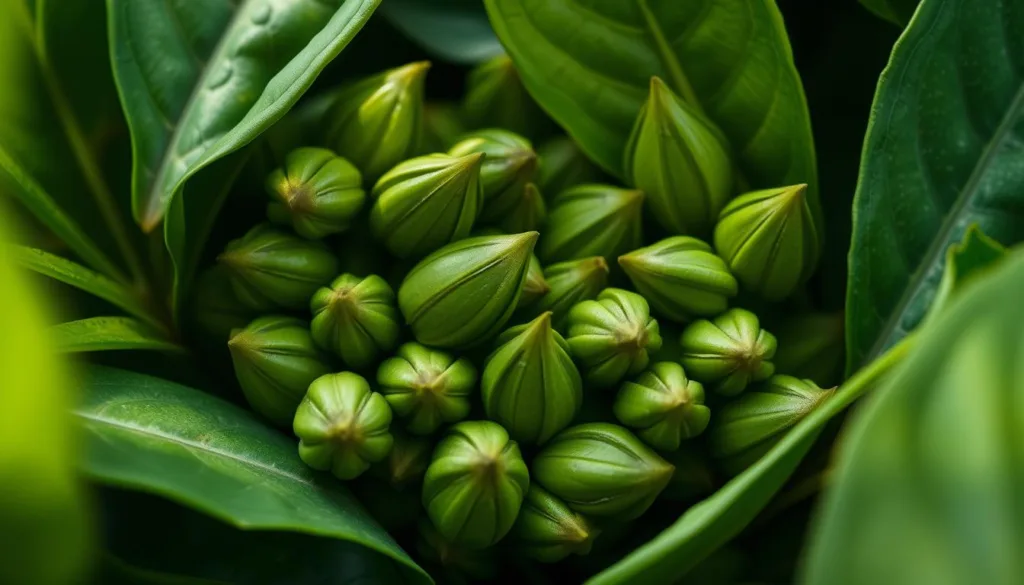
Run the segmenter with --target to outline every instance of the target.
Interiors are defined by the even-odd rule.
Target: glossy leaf
[[[91,368],[85,381],[85,400],[74,413],[85,430],[87,452],[82,464],[85,473],[101,483],[154,493],[210,515],[238,528],[259,531],[286,531],[345,540],[368,548],[402,563],[418,582],[429,583],[429,578],[371,518],[341,484],[328,475],[315,473],[299,460],[295,442],[259,422],[254,416],[207,394],[160,379],[109,368]]]
[[[995,240],[1010,245],[1024,238],[1024,37],[1003,33],[1024,28],[1024,3],[1019,0],[926,0],[897,44],[878,87],[865,145],[855,205],[847,302],[848,369],[865,363],[899,340],[923,318],[941,280],[947,247],[962,238],[965,228],[974,223]]]
[[[812,540],[804,582],[809,584],[930,583],[934,584],[1016,583],[1024,571],[1024,512],[1019,503],[1024,484],[1020,449],[1024,419],[1024,374],[1020,359],[1024,346],[1024,308],[1019,299],[1024,284],[1024,255],[1017,253],[990,274],[970,282],[943,313],[923,327],[917,347],[853,421],[840,446],[836,483],[825,498],[819,529]]]
[[[421,0],[388,0],[381,5],[381,11],[394,26],[429,52],[441,58],[452,62],[469,64],[478,63],[501,53],[502,48],[492,30],[485,11],[480,0],[432,0],[428,3]]]
[[[59,351],[67,353],[118,350],[150,350],[176,352],[184,351],[181,347],[167,338],[166,333],[132,317],[101,316],[68,322],[53,326],[51,334]]]
[[[900,26],[905,26],[910,20],[920,0],[860,0],[861,4],[866,8],[878,16]]]
[[[77,397],[73,377],[66,363],[57,355],[46,327],[47,307],[22,271],[18,269],[7,240],[7,223],[4,214],[0,214],[0,291],[0,319],[6,333],[0,339],[0,500],[0,583],[71,583],[87,569],[92,551],[91,514],[74,469],[79,441],[74,428],[67,423],[66,413]]]
[[[609,172],[622,177],[623,150],[647,92],[651,76],[660,76],[681,98],[705,112],[727,135],[744,176],[754,188],[800,183],[810,184],[816,217],[821,215],[817,200],[815,159],[808,112],[778,9],[769,0],[724,0],[697,2],[670,0],[637,0],[632,2],[564,0],[485,0],[493,27],[513,59],[530,94],[570,133],[584,151]]]

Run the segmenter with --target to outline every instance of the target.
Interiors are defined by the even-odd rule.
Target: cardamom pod
[[[583,367],[586,381],[596,387],[608,388],[613,386],[625,377],[637,374],[645,369],[649,362],[649,352],[656,352],[662,344],[658,323],[650,314],[647,302],[642,296],[622,289],[608,288],[601,292],[595,300],[584,301],[574,306],[569,313],[567,338],[572,354]]]
[[[399,306],[417,341],[426,345],[444,348],[463,348],[485,342],[498,333],[511,316],[519,300],[537,232],[527,232],[522,234],[470,238],[447,245],[423,260],[412,269],[401,284],[398,294]]]
[[[399,318],[393,290],[381,277],[374,275],[362,278],[349,274],[343,274],[333,281],[330,286],[319,289],[313,296],[311,302],[312,319],[311,333],[318,346],[336,353],[349,368],[360,370],[373,364],[381,352],[389,351],[395,347],[400,331]]]
[[[716,249],[745,288],[769,301],[779,301],[788,297],[809,279],[817,264],[821,250],[821,238],[814,220],[807,194],[807,184],[750,192],[735,198],[723,209],[714,233],[714,244]]]
[[[547,294],[550,290],[550,286],[545,278],[544,271],[540,263],[535,254],[531,254],[528,266],[526,277],[524,281],[521,295],[517,307],[523,307],[533,303]]]
[[[545,263],[560,262],[594,256],[603,256],[608,261],[641,245],[642,239],[641,211],[644,194],[637,190],[630,190],[604,185],[581,185],[562,192],[553,201],[544,231],[538,247],[538,256]]]
[[[556,433],[570,424],[580,408],[583,399],[581,378],[569,354],[569,346],[558,332],[551,327],[551,313],[546,312],[529,323],[509,329],[498,338],[500,346],[486,361],[481,381],[481,392],[487,417],[501,424],[516,441],[526,444],[542,444]]]
[[[442,537],[453,543],[474,549],[489,547],[503,538],[512,527],[529,486],[529,473],[515,441],[510,440],[507,432],[499,424],[488,421],[466,421],[454,424],[438,445],[425,475],[422,496],[422,502],[433,524]]]
[[[532,469],[534,480],[545,489],[563,501],[574,511],[588,515],[626,520],[632,520],[643,514],[668,483],[673,473],[673,467],[626,429],[618,425],[606,423],[587,423],[566,429],[553,438],[533,460]]]
[[[479,64],[468,74],[466,92],[462,105],[465,122],[472,128],[496,127],[503,128],[524,136],[533,136],[544,130],[548,124],[546,116],[533,100],[523,85],[518,72],[508,56],[501,54]]]
[[[680,340],[683,350],[682,365],[691,377],[709,386],[717,393],[724,396],[735,396],[741,393],[749,383],[766,379],[775,372],[775,367],[771,361],[776,352],[777,340],[772,334],[762,329],[756,315],[744,309],[734,308],[709,321],[703,320],[696,321],[685,328]]]
[[[497,225],[507,232],[513,233],[540,229],[546,221],[547,211],[545,200],[534,183],[527,183],[519,194],[519,197],[510,208],[510,210],[497,220]]]
[[[714,316],[726,310],[729,298],[738,294],[738,284],[724,261],[714,253],[710,245],[689,236],[674,236],[619,257],[618,262],[639,293],[646,298],[655,312],[677,322],[687,322],[695,316]]]
[[[679,364],[671,362],[661,362],[654,364],[634,381],[624,383],[618,393],[613,408],[615,415],[622,424],[636,430],[637,435],[651,446],[664,451],[673,451],[679,448],[681,441],[695,437],[704,431],[710,419],[710,409],[704,405],[704,389],[700,383],[687,378],[683,369]]]
[[[541,562],[553,563],[563,559],[571,554],[585,555],[590,552],[594,539],[600,534],[600,530],[584,517],[574,512],[563,502],[536,484],[531,484],[512,532],[517,542],[517,547],[525,556]]]
[[[287,425],[291,423],[297,407],[305,394],[310,383],[330,370],[326,360],[314,344],[307,323],[295,318],[280,316],[264,316],[256,319],[243,329],[233,329],[227,344],[230,352],[236,376],[246,398],[254,410],[278,425]]]
[[[480,209],[483,196],[479,180],[480,169],[484,154],[473,153],[460,157],[438,154],[426,155],[401,162],[382,176],[373,189],[374,202],[370,214],[370,225],[376,239],[382,242],[392,254],[400,258],[422,257],[446,244],[466,237],[472,228]]]
[[[598,182],[602,175],[600,171],[586,156],[572,139],[566,136],[561,136],[547,141],[536,150],[539,158],[538,183],[541,191],[549,196],[555,196],[567,189],[578,185]]]
[[[775,444],[780,440],[786,430],[793,426],[834,393],[835,388],[822,389],[809,380],[804,380],[784,375],[775,375],[761,387],[725,404],[716,414],[716,418],[709,430],[709,443],[712,455],[719,459],[724,468],[731,473],[737,473],[755,462]]]
[[[429,102],[424,105],[423,116],[423,130],[419,147],[416,152],[423,154],[445,152],[459,140],[467,131],[456,104],[447,102]]]
[[[496,129],[485,129],[472,132],[465,136],[449,150],[448,155],[460,157],[476,153],[484,154],[483,164],[480,169],[480,180],[484,196],[484,203],[479,219],[486,223],[497,223],[516,211],[525,198],[524,193],[526,187],[535,177],[537,165],[537,157],[529,140],[506,130]]]
[[[277,308],[304,309],[315,291],[337,275],[338,261],[328,248],[319,242],[302,239],[274,228],[264,223],[253,228],[241,238],[231,241],[217,258],[218,262],[227,269],[233,290],[240,303],[255,311],[269,311]]]
[[[389,431],[392,415],[389,405],[380,394],[372,392],[365,378],[350,372],[322,375],[313,381],[295,414],[293,430],[300,440],[298,449],[300,458],[309,466],[318,470],[328,470],[339,479],[348,480],[358,477],[373,463],[383,460],[393,447],[393,438]]]
[[[572,307],[582,301],[595,299],[607,285],[610,267],[601,255],[549,265],[544,270],[544,277],[550,290],[527,309],[535,314],[550,311],[552,315],[552,325],[559,331],[566,331],[568,316]]]
[[[264,183],[272,200],[267,207],[267,215],[271,222],[292,227],[298,235],[310,239],[317,239],[346,230],[362,207],[367,195],[362,188],[362,176],[356,167],[330,150],[321,148],[303,147],[286,154],[284,166],[271,172]]]
[[[363,177],[370,184],[392,167],[413,155],[420,142],[424,96],[424,80],[431,63],[423,61],[412,63],[377,74],[355,82],[342,90],[326,113],[323,125],[325,129],[324,145],[351,161],[362,171]]]
[[[733,167],[727,143],[722,133],[712,122],[673,93],[660,78],[652,76],[648,98],[637,118],[625,150],[624,167],[627,179],[647,195],[646,201],[658,222],[668,231],[678,234],[708,234],[732,194],[733,180]]]
[[[470,410],[469,396],[475,388],[477,380],[477,372],[471,361],[465,358],[456,359],[447,353],[410,342],[402,345],[395,356],[384,361],[377,371],[377,381],[381,392],[396,414],[406,420],[406,428],[413,433],[423,435],[432,433],[443,425],[459,421],[466,417]]]

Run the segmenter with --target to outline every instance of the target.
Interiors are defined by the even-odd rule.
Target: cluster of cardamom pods
[[[821,239],[802,183],[741,193],[732,148],[712,121],[655,77],[624,153],[625,185],[618,185],[590,164],[570,138],[554,138],[535,149],[532,140],[549,128],[504,55],[472,71],[466,100],[461,106],[424,103],[425,63],[413,63],[356,82],[338,92],[308,144],[291,150],[266,177],[266,220],[229,243],[200,282],[198,305],[201,325],[226,339],[239,385],[253,411],[297,437],[299,457],[311,467],[350,481],[368,509],[397,534],[414,531],[418,553],[447,573],[471,579],[494,574],[489,548],[499,543],[543,563],[587,553],[606,528],[635,520],[662,499],[694,502],[765,453],[785,432],[828,396],[842,348],[841,317],[791,311],[818,260]]]

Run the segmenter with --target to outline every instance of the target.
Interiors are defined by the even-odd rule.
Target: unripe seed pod
[[[310,239],[317,239],[346,230],[363,205],[366,195],[362,187],[362,176],[356,167],[330,150],[321,148],[304,147],[292,151],[285,158],[284,166],[271,172],[264,183],[272,201],[267,206],[267,215],[271,222],[290,226],[301,236]]]
[[[498,349],[487,359],[481,382],[482,399],[487,417],[501,424],[516,441],[526,444],[541,444],[571,423],[582,403],[582,381],[569,353],[569,347],[560,334],[551,328],[551,313],[547,312],[527,324],[511,328],[500,336]]]
[[[524,281],[521,295],[517,307],[523,307],[536,302],[550,291],[550,286],[545,278],[543,269],[535,254],[531,254],[526,277]]]
[[[469,421],[455,424],[438,445],[424,480],[422,501],[434,526],[443,537],[453,543],[476,549],[491,546],[503,538],[513,525],[529,485],[529,473],[517,445],[500,425],[489,421]]]
[[[413,63],[377,74],[356,82],[341,91],[324,117],[325,145],[352,162],[361,170],[365,181],[371,183],[392,167],[413,155],[421,139],[424,81],[430,62]]]
[[[550,290],[528,308],[534,313],[548,311],[552,312],[552,324],[559,331],[565,331],[570,310],[579,302],[595,299],[607,285],[609,272],[608,264],[601,255],[549,265],[544,270],[544,276]]]
[[[591,516],[630,520],[643,514],[670,480],[673,472],[672,466],[622,426],[605,423],[588,423],[569,428],[555,436],[534,459],[532,466],[534,481],[578,512]]]
[[[429,520],[424,519],[419,522],[416,549],[420,556],[429,563],[437,565],[441,570],[444,579],[437,582],[464,585],[471,579],[490,581],[496,577],[498,565],[494,549],[472,549],[454,544],[443,537]]]
[[[649,352],[655,352],[663,345],[657,321],[650,316],[648,304],[642,296],[622,289],[608,288],[599,294],[596,300],[584,301],[573,307],[569,315],[567,340],[573,356],[583,366],[586,381],[594,386],[606,388],[614,386],[625,377],[637,374],[645,369],[649,362]]]
[[[683,350],[682,365],[691,377],[702,382],[722,396],[736,396],[744,390],[749,383],[766,379],[774,373],[775,367],[771,361],[775,354],[777,343],[774,336],[761,328],[757,316],[749,311],[736,308],[728,311],[710,321],[699,320],[686,327],[680,339]]]
[[[445,152],[458,141],[458,139],[468,131],[455,104],[446,102],[425,103],[423,114],[423,129],[420,146],[416,151],[421,154]]]
[[[507,232],[512,233],[534,230],[539,230],[545,223],[547,216],[547,209],[545,201],[537,187],[534,183],[527,183],[524,188],[519,194],[519,198],[505,215],[496,220],[497,225]]]
[[[711,316],[719,314],[727,308],[728,299],[738,293],[738,285],[724,261],[713,252],[711,246],[699,240],[686,236],[674,236],[619,257],[618,262],[640,294],[646,298],[655,312],[673,321],[684,322],[691,320],[695,316]]]
[[[361,369],[372,365],[381,352],[393,349],[397,342],[399,331],[399,317],[392,288],[381,278],[374,275],[362,278],[349,274],[343,274],[332,282],[330,286],[319,289],[310,301],[313,318],[311,325],[312,336],[319,346],[336,353],[349,368]]]
[[[472,128],[494,127],[503,128],[525,136],[532,136],[545,126],[547,121],[544,114],[526,91],[510,58],[504,53],[481,63],[468,74],[465,97],[462,105],[466,123]]]
[[[614,413],[621,423],[636,430],[639,437],[655,448],[666,451],[673,451],[679,448],[681,442],[701,434],[707,426],[710,419],[710,409],[704,405],[704,390],[701,383],[687,379],[684,370],[678,363],[660,362],[653,365],[634,381],[624,383],[620,389],[613,407]]]
[[[770,301],[780,301],[789,296],[811,276],[817,264],[821,250],[820,234],[814,220],[807,194],[807,184],[756,191],[742,195],[733,200],[723,209],[714,233],[714,244],[716,249],[745,288]]]
[[[254,410],[279,425],[290,424],[297,408],[311,382],[330,371],[325,358],[314,344],[306,322],[294,318],[281,316],[264,316],[256,319],[243,329],[232,330],[228,344],[236,376],[247,400]]]
[[[524,192],[526,185],[532,182],[536,174],[537,157],[529,140],[506,130],[496,129],[485,129],[472,132],[465,136],[449,150],[448,155],[459,157],[481,152],[484,156],[483,163],[480,169],[480,181],[484,195],[484,204],[480,218],[481,222],[496,223],[515,211],[524,199]]]
[[[463,348],[484,342],[497,334],[511,316],[519,300],[537,233],[527,232],[522,234],[470,238],[447,245],[420,262],[407,275],[398,292],[399,306],[417,341],[426,345],[444,348]]]
[[[538,246],[538,256],[545,263],[560,262],[594,256],[602,256],[608,261],[641,245],[642,239],[641,213],[644,196],[642,192],[603,185],[582,185],[563,192],[554,199],[543,234]]]
[[[714,423],[709,430],[709,439],[712,455],[721,460],[724,468],[731,473],[737,473],[755,462],[781,439],[785,431],[793,426],[834,393],[835,388],[822,389],[809,380],[801,380],[790,376],[775,375],[762,386],[724,405],[717,413]]]
[[[673,93],[659,77],[652,77],[648,99],[639,114],[625,150],[624,162],[625,174],[632,184],[644,192],[654,217],[670,232],[678,234],[709,234],[722,208],[731,196],[733,168],[725,138],[713,123]]]
[[[574,512],[563,502],[536,484],[532,484],[528,492],[512,532],[517,542],[517,548],[526,556],[545,563],[554,563],[572,554],[585,555],[590,552],[594,540],[601,531],[584,517]]]
[[[384,361],[378,369],[377,380],[381,391],[397,416],[407,420],[406,427],[412,433],[423,435],[433,433],[442,425],[459,421],[466,417],[470,410],[469,396],[475,388],[477,380],[477,371],[471,362],[464,358],[457,359],[444,352],[425,347],[417,343],[405,343],[399,349],[397,355]]]
[[[467,237],[481,208],[483,193],[478,179],[484,154],[474,153],[460,157],[438,154],[418,157],[401,162],[382,176],[373,189],[374,202],[370,215],[370,225],[376,239],[382,242],[392,254],[400,258],[421,258],[445,244]]]
[[[586,156],[571,138],[563,136],[548,141],[536,150],[539,157],[538,183],[541,190],[547,197],[554,197],[570,187],[599,181],[601,177],[601,172]]]
[[[299,437],[299,456],[306,464],[315,469],[328,470],[339,479],[348,480],[359,476],[373,463],[385,459],[392,448],[393,438],[389,431],[392,415],[387,403],[380,394],[373,392],[365,379],[351,372],[323,375],[312,382],[295,415],[293,426],[294,434]]]
[[[232,287],[239,301],[244,305],[256,311],[267,311],[277,308],[301,309],[306,307],[312,294],[320,287],[326,284],[337,274],[338,260],[322,243],[303,239],[278,230],[266,224],[261,224],[253,228],[241,238],[230,242],[224,252],[218,256],[218,262],[227,268]]]

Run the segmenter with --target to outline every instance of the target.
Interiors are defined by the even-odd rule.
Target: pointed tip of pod
[[[486,154],[482,152],[474,152],[461,156],[454,157],[453,163],[453,168],[459,171],[470,171],[475,169],[479,169],[482,164]]]
[[[645,198],[645,195],[643,191],[635,189],[625,190],[622,195],[622,204],[621,208],[624,210],[637,210],[641,208]]]
[[[425,60],[410,63],[391,70],[388,77],[391,81],[407,85],[411,85],[423,81],[428,71],[433,64],[429,61]]]
[[[806,183],[802,183],[783,188],[780,192],[778,196],[781,200],[779,204],[788,206],[802,203],[805,199],[808,186]]]
[[[674,97],[671,90],[665,82],[659,76],[651,76],[649,86],[648,102],[649,106],[657,108],[663,108],[669,100]]]
[[[516,234],[512,234],[508,237],[514,238],[514,241],[513,245],[517,247],[527,247],[532,251],[533,248],[540,235],[538,231],[529,231]]]

